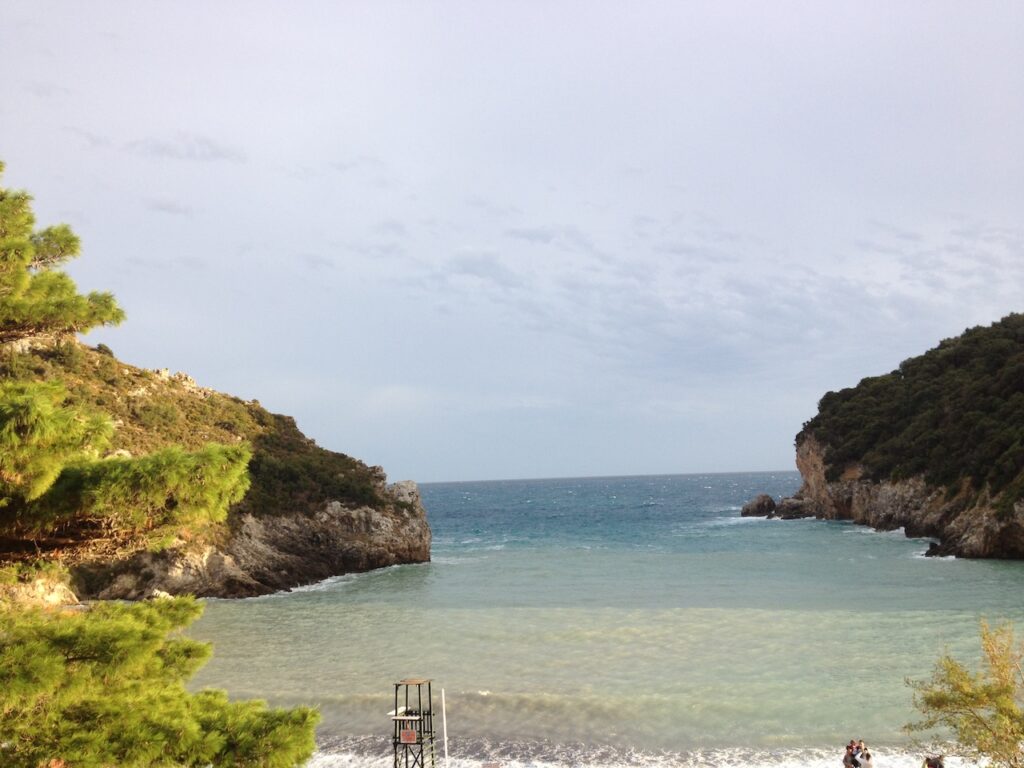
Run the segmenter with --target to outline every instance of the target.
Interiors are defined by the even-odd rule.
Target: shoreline
[[[546,741],[494,742],[478,739],[462,741],[450,738],[449,768],[753,768],[773,766],[777,768],[835,768],[842,764],[843,746],[794,748],[726,747],[671,751],[649,751],[578,743],[560,744]],[[364,736],[360,737],[330,737],[318,742],[318,748],[305,768],[379,768],[391,765],[393,752],[388,737]],[[881,768],[920,768],[925,753],[908,745],[871,746],[875,764]],[[945,759],[946,768],[978,768],[978,764],[948,755]],[[441,743],[439,738],[435,743],[436,751],[435,768],[446,768]],[[426,768],[432,768],[428,758]]]

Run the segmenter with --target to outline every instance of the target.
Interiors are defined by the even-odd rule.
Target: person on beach
[[[848,768],[872,768],[873,764],[872,757],[864,741],[852,740],[847,744],[845,753],[842,764]],[[931,765],[925,768],[933,768]]]

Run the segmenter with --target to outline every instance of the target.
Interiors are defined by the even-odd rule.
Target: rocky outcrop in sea
[[[981,558],[1024,559],[1024,501],[1017,501],[1009,514],[998,512],[987,495],[965,491],[950,494],[947,489],[930,486],[920,477],[898,480],[875,481],[867,478],[861,466],[849,466],[836,481],[827,480],[825,448],[813,435],[802,433],[798,439],[796,463],[804,482],[795,496],[778,501],[773,511],[759,516],[782,517],[814,517],[832,520],[847,520],[879,530],[903,529],[908,537],[928,537],[934,540],[928,551],[929,555]],[[759,496],[746,505],[742,514],[749,516],[754,510],[768,508]]]
[[[161,552],[141,552],[123,560],[79,565],[72,572],[80,599],[139,599],[159,594],[192,594],[202,597],[251,597],[312,583],[332,576],[400,564],[430,561],[431,532],[416,484],[409,480],[387,485],[383,471],[374,467],[379,479],[379,494],[387,501],[383,507],[347,506],[333,500],[314,510],[297,509],[290,514],[261,515],[243,514],[233,519],[223,544],[195,546],[182,542]]]

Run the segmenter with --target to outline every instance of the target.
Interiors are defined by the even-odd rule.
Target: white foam
[[[538,744],[528,745],[490,745],[486,753],[474,757],[452,756],[447,764],[453,768],[835,768],[842,760],[842,749],[766,749],[744,748],[702,749],[692,751],[655,753],[595,746]],[[385,747],[367,753],[342,750],[317,752],[307,764],[307,768],[377,768],[390,762],[390,747]],[[887,768],[921,768],[922,753],[898,749],[872,749],[875,764]],[[978,768],[978,764],[955,757],[946,757],[946,768]],[[438,743],[436,766],[443,768],[445,761]]]
[[[955,555],[947,555],[927,556],[927,550],[922,550],[917,552],[913,553],[912,557],[915,559],[920,559],[932,561],[954,561],[958,559]]]
[[[322,581],[307,585],[291,588],[290,593],[317,592],[329,590],[335,586],[352,581],[352,574],[347,574],[327,578]],[[285,590],[276,594],[287,594],[289,590]]]
[[[727,516],[713,518],[707,524],[710,526],[722,526],[741,525],[753,523],[763,520],[763,518],[755,517]]]

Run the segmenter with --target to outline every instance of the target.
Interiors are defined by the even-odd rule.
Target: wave
[[[710,527],[739,525],[744,525],[763,521],[763,518],[753,517],[744,517],[731,515],[731,516],[716,517],[708,521],[706,525]]]
[[[927,556],[927,548],[913,553],[912,557],[915,559],[923,559],[931,561],[954,561],[958,559],[955,555],[941,555]]]
[[[741,747],[658,752],[582,744],[557,744],[545,741],[492,742],[485,739],[451,740],[449,760],[445,760],[442,740],[438,738],[435,744],[434,767],[440,768],[571,768],[835,768],[842,760],[842,748],[823,748],[819,747],[772,749]],[[329,739],[323,741],[306,768],[378,768],[392,764],[393,750],[388,738],[364,736]],[[923,753],[902,747],[872,748],[875,763],[890,768],[920,768]],[[976,768],[976,764],[955,757],[945,759],[947,768]],[[428,755],[425,768],[433,768]]]
[[[353,581],[353,578],[360,574],[345,574],[330,577],[321,581],[306,585],[295,587],[290,590],[285,590],[275,594],[282,594],[312,592],[317,592],[329,590],[337,585]]]

